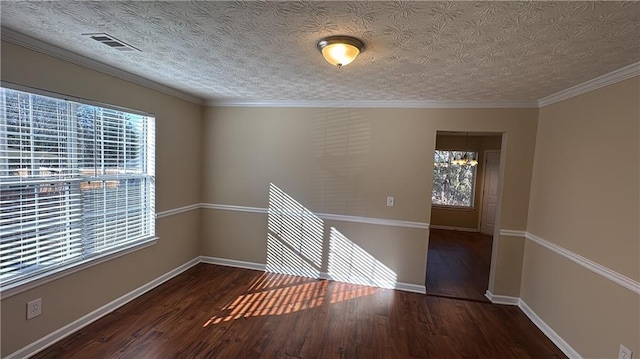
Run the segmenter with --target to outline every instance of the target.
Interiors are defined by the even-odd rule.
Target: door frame
[[[496,153],[499,155],[498,164],[498,191],[496,207],[500,201],[500,190],[501,179],[500,172],[502,164],[501,161],[501,155],[502,149],[499,150],[483,150],[483,169],[482,178],[483,176],[481,202],[478,215],[478,232],[484,234],[489,235],[493,237],[493,233],[486,233],[482,232],[482,221],[484,213],[485,203],[486,198],[485,193],[485,187],[487,180],[487,167],[488,153]],[[497,225],[497,219],[496,220],[493,226]],[[497,212],[495,217],[497,218]]]
[[[502,132],[501,135],[502,136],[500,153],[499,170],[498,197],[498,203],[496,211],[496,218],[494,232],[492,235],[493,240],[492,245],[491,263],[490,265],[489,280],[487,292],[485,295],[490,301],[492,301],[491,297],[494,290],[495,281],[496,277],[498,253],[500,245],[500,231],[502,216],[503,193],[506,170],[506,156],[509,144],[509,136],[508,132]]]
[[[484,150],[483,153],[487,151],[495,151],[500,153],[499,164],[499,172],[496,216],[494,228],[494,232],[490,235],[492,238],[492,245],[488,283],[488,287],[484,296],[491,301],[490,295],[493,291],[497,267],[497,262],[500,237],[500,230],[502,213],[503,191],[506,168],[506,156],[508,145],[508,132],[504,131],[498,131],[482,130],[477,132],[484,132],[501,136],[501,143],[500,150]],[[433,151],[435,151],[436,139],[438,132],[465,132],[456,128],[455,130],[438,130],[434,131]],[[429,244],[429,230],[426,236],[428,237],[425,254],[425,265],[428,260]],[[426,288],[427,272],[427,264],[422,272],[425,276],[423,281],[425,284],[425,288],[428,294],[428,288]],[[430,215],[434,204],[429,199]],[[478,233],[480,233],[480,227],[481,219],[478,220]],[[484,168],[486,168],[483,162],[483,188],[484,186]],[[482,216],[482,207],[479,210],[479,216]],[[484,201],[484,192],[481,197],[481,202]],[[432,228],[430,224],[429,222],[429,228]],[[431,193],[428,194],[430,199]],[[486,161],[486,157],[482,161]],[[434,169],[431,166],[431,171]]]

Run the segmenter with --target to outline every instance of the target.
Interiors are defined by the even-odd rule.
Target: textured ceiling
[[[251,2],[124,2],[106,1],[78,2],[2,1],[1,26],[207,100],[232,101],[444,101],[531,102],[640,60],[640,2]],[[355,62],[341,69],[326,64],[315,45],[322,37],[339,34],[356,36],[364,41],[366,49]],[[119,52],[80,34],[105,32],[141,50],[137,52]]]

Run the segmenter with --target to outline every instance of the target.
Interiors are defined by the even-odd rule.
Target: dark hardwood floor
[[[431,229],[429,239],[426,280],[427,293],[437,295],[488,302],[485,296],[488,285],[492,246],[492,237],[480,233],[435,229]]]
[[[356,285],[205,264],[200,264],[39,353],[34,358],[325,358],[563,358],[562,354],[517,307],[480,303]]]

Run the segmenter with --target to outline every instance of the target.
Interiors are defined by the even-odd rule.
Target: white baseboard
[[[430,224],[429,227],[431,229],[450,230],[456,231],[473,232],[478,232],[480,231],[476,228],[458,227],[450,226],[436,225]]]
[[[574,349],[559,335],[536,314],[521,298],[508,296],[494,295],[487,289],[485,296],[494,304],[518,306],[522,311],[542,332],[546,336],[570,359],[582,359],[583,357]]]
[[[412,292],[422,294],[426,294],[426,286],[422,285],[417,285],[408,283],[398,282],[395,287],[396,290],[399,290],[408,292]]]
[[[254,270],[265,271],[266,265],[264,264],[234,260],[222,258],[205,256],[200,256],[198,260],[202,263],[212,264],[238,268],[249,269]]]
[[[492,294],[488,289],[485,294],[485,298],[486,296],[493,304],[510,305],[516,306],[519,304],[520,298],[516,297],[508,296],[496,295]]]
[[[518,306],[531,321],[554,343],[568,358],[573,359],[582,359],[583,357],[574,349],[559,335],[536,314],[522,299],[519,299]]]
[[[426,286],[407,283],[401,282],[396,282],[394,283],[388,283],[388,286],[383,285],[378,287],[397,290],[422,294],[426,294]],[[320,279],[324,279],[333,281],[337,281],[330,274],[325,272],[320,272]],[[359,285],[368,285],[366,284],[357,284],[360,283],[364,283],[368,281],[367,278],[361,278],[360,280],[356,280],[352,283]]]
[[[30,357],[90,324],[142,295],[192,267],[200,262],[198,258],[195,258],[186,263],[134,290],[95,310],[59,329],[22,348],[6,357],[4,359],[11,359],[26,358]]]
[[[70,335],[117,309],[147,292],[199,263],[205,263],[254,270],[264,271],[266,266],[264,264],[234,260],[215,257],[203,256],[199,256],[144,285],[91,312],[59,329],[16,351],[4,359],[11,359],[26,358],[34,355]],[[418,285],[406,283],[396,283],[395,289],[405,291],[426,294],[426,287]],[[326,273],[320,273],[320,278],[331,280],[330,276]]]
[[[241,261],[222,258],[215,257],[201,256],[199,259],[201,263],[205,263],[240,268],[264,271],[266,268],[265,264]],[[397,282],[394,289],[404,291],[425,294],[427,288],[423,285],[410,284],[410,283]],[[334,280],[327,272],[320,272],[318,279]]]
[[[227,259],[215,257],[201,256],[191,260],[169,272],[105,305],[61,328],[9,355],[5,359],[13,359],[30,357],[115,310],[199,263],[205,263],[240,268],[263,271],[265,270],[265,264]],[[570,358],[582,359],[581,356],[540,318],[518,297],[494,295],[488,290],[485,295],[492,303],[518,306],[543,333]],[[426,286],[399,282],[394,285],[396,290],[418,293],[422,294],[426,293]],[[327,273],[321,272],[319,278],[332,280]]]

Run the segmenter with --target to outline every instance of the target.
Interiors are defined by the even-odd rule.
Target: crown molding
[[[263,101],[259,100],[248,101],[244,100],[206,100],[204,106],[215,107],[239,107],[296,108],[538,108],[537,102],[492,102],[470,101],[317,101],[303,100],[297,101],[267,100]]]
[[[201,99],[173,88],[148,79],[89,58],[34,38],[3,27],[0,30],[0,39],[28,49],[42,53],[49,56],[115,77],[130,82],[197,104],[202,105],[203,101]]]
[[[640,61],[587,81],[538,100],[538,106],[540,108],[574,97],[621,81],[640,75]]]
[[[299,101],[281,100],[221,100],[211,99],[204,101],[197,97],[151,80],[92,59],[9,29],[0,27],[0,38],[5,41],[93,70],[127,81],[197,104],[212,107],[237,107],[312,108],[317,107],[328,108],[445,108],[540,108],[619,82],[640,75],[640,61],[606,74],[532,102],[522,101],[498,101],[494,102],[472,101],[317,101],[303,100]]]

